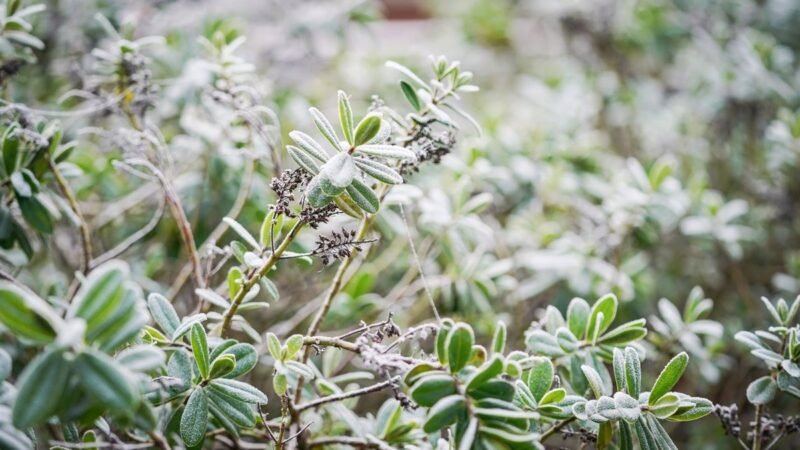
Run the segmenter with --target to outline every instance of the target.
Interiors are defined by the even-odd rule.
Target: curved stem
[[[230,328],[231,322],[243,300],[253,287],[272,268],[305,224],[305,222],[298,221],[292,228],[282,242],[264,263],[262,266],[248,276],[231,302],[231,306],[226,310],[224,314],[220,331],[221,336],[225,336]]]
[[[92,259],[92,252],[91,237],[89,227],[80,209],[76,198],[68,183],[61,173],[56,163],[52,158],[48,158],[48,163],[51,170],[60,189],[65,197],[71,209],[78,219],[78,225],[80,232],[83,256],[81,270],[83,273],[87,273],[91,267]]]
[[[256,161],[251,159],[247,163],[245,167],[244,176],[243,180],[236,198],[226,217],[236,218],[241,212],[251,191],[255,173]],[[221,221],[208,236],[201,245],[199,251],[201,253],[205,252],[210,246],[216,245],[217,242],[228,229],[228,225],[225,221]],[[191,274],[191,265],[186,263],[181,270],[170,288],[168,298],[174,298],[185,284]]]

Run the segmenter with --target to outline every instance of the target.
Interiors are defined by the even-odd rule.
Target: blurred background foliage
[[[466,137],[456,153],[414,175],[414,185],[399,186],[386,201],[405,206],[399,211],[385,208],[377,224],[384,237],[370,249],[374,255],[336,301],[324,327],[331,330],[382,319],[391,311],[399,324],[414,324],[430,316],[420,267],[442,314],[470,322],[485,338],[498,318],[508,323],[510,342],[521,342],[525,330],[549,303],[563,310],[574,295],[592,299],[612,291],[621,299],[624,320],[647,316],[656,329],[648,339],[667,353],[678,340],[695,358],[692,392],[720,403],[742,402],[745,386],[759,374],[758,362],[730,339],[735,332],[766,322],[759,296],[795,298],[800,289],[800,3],[792,0],[548,0],[220,1],[137,1],[47,0],[47,10],[32,19],[45,48],[3,58],[26,63],[2,66],[0,81],[6,100],[28,104],[30,115],[58,118],[70,139],[77,139],[70,176],[97,241],[109,247],[142,227],[160,207],[157,186],[117,170],[110,162],[122,152],[138,151],[124,134],[98,133],[108,84],[121,75],[103,64],[94,47],[114,53],[109,26],[134,43],[145,63],[126,61],[138,88],[135,107],[145,109],[171,147],[170,171],[200,244],[234,204],[249,154],[268,155],[271,144],[242,125],[243,118],[208,101],[207,94],[243,85],[256,104],[276,111],[276,118],[251,110],[267,126],[282,131],[313,128],[306,110],[311,105],[334,111],[333,88],[351,92],[355,110],[364,111],[373,101],[372,92],[390,92],[399,99],[395,78],[385,76],[384,60],[392,59],[416,68],[429,55],[447,54],[473,71],[482,91],[463,100],[483,128],[480,134],[463,122]],[[315,310],[334,269],[298,260],[274,275],[281,298],[257,319],[280,337],[291,335]],[[192,290],[178,283],[185,260],[175,222],[164,219],[126,254],[135,278],[146,290],[183,295],[189,310]],[[20,249],[2,252],[7,266],[18,269],[20,279],[54,293],[63,292],[80,258],[75,232],[59,228],[50,244],[29,262]],[[260,167],[239,222],[256,231],[273,199],[270,169]],[[679,448],[730,448],[712,416],[674,431]],[[723,324],[723,330],[684,323],[679,314],[693,286],[701,286],[715,306],[709,317]],[[198,35],[224,46],[246,36],[234,55],[197,42]],[[314,244],[300,240],[292,251],[307,252]],[[407,247],[413,239],[420,265]],[[665,361],[648,361],[644,366],[661,367]]]

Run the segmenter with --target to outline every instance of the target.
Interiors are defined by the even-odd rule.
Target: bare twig
[[[177,223],[183,241],[192,263],[196,288],[205,288],[205,279],[203,275],[202,266],[198,252],[195,243],[191,225],[188,220],[179,198],[172,184],[167,178],[162,171],[146,160],[139,158],[134,158],[126,161],[129,164],[142,166],[146,168],[156,176],[162,185],[168,203],[173,216]]]
[[[142,239],[154,229],[155,229],[163,215],[165,204],[164,198],[162,197],[153,216],[147,224],[129,236],[124,240],[111,249],[91,261],[91,268],[97,267],[105,262],[118,256],[129,249],[133,245]]]
[[[79,205],[75,196],[67,181],[63,176],[60,171],[57,164],[52,157],[48,157],[48,163],[51,171],[62,193],[65,197],[71,209],[77,218],[82,247],[83,256],[81,269],[82,273],[86,273],[91,269],[92,253],[91,237],[89,227],[80,209]]]
[[[303,344],[307,346],[322,346],[338,348],[356,353],[360,352],[356,344],[344,340],[340,338],[320,336],[307,336],[303,338]]]
[[[380,391],[389,387],[395,386],[399,381],[399,377],[394,377],[389,380],[349,392],[345,392],[341,394],[337,394],[324,397],[302,404],[297,405],[294,409],[298,412],[317,407],[329,403],[341,401],[350,398],[362,396],[371,393]]]
[[[236,295],[231,302],[231,306],[224,312],[220,333],[224,337],[230,328],[231,322],[243,300],[256,283],[269,272],[305,224],[304,222],[298,221],[292,228],[282,242],[264,263],[261,267],[247,277]]]
[[[245,170],[243,180],[233,204],[225,217],[237,218],[245,204],[250,193],[255,176],[256,160],[248,160],[245,166]],[[201,245],[199,251],[202,254],[208,251],[209,247],[216,245],[218,241],[229,228],[226,221],[221,221],[208,236]],[[185,264],[179,273],[170,289],[168,298],[173,298],[181,289],[191,274],[191,264]]]

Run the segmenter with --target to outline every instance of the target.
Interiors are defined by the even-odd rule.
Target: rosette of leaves
[[[62,163],[74,147],[74,143],[61,145],[61,132],[56,123],[37,122],[34,130],[25,129],[17,122],[11,122],[0,134],[0,180],[8,196],[13,199],[18,207],[22,217],[32,230],[48,235],[52,233],[54,228],[53,212],[45,204],[61,205],[66,214],[73,214],[60,197],[49,195],[42,187],[44,177],[49,170],[50,158],[54,164]],[[34,251],[24,227],[17,221],[5,201],[0,208],[0,248],[11,249],[16,243],[29,258]]]
[[[767,330],[749,331],[739,331],[734,338],[750,348],[750,353],[764,362],[770,373],[753,381],[748,387],[746,393],[749,402],[755,405],[763,405],[772,401],[779,389],[795,397],[800,397],[800,326],[796,322],[797,316],[800,311],[800,295],[790,305],[782,298],[773,304],[767,299],[762,297],[762,302],[776,324]]]
[[[713,405],[709,400],[672,391],[688,366],[689,356],[684,352],[671,359],[663,369],[649,391],[642,391],[642,376],[638,350],[627,346],[624,350],[617,348],[613,349],[613,369],[616,392],[614,392],[612,383],[604,380],[595,368],[582,364],[581,369],[588,381],[593,399],[578,401],[571,404],[572,415],[583,425],[597,430],[597,449],[609,448],[614,440],[619,449],[678,449],[659,421],[664,420],[680,422],[696,420],[713,411]],[[529,384],[536,386],[545,386],[552,382],[552,371],[540,369],[533,375],[529,376]]]
[[[449,427],[454,434],[456,445],[459,449],[480,448],[542,448],[538,443],[538,434],[531,431],[532,421],[540,418],[537,413],[524,411],[513,402],[516,390],[513,380],[521,375],[520,365],[515,361],[504,357],[501,352],[494,352],[487,361],[487,349],[475,344],[473,329],[469,325],[444,319],[436,339],[436,362],[418,364],[407,373],[404,380],[410,389],[409,396],[419,406],[426,408],[426,417],[422,431],[431,434]]]
[[[430,57],[434,78],[425,81],[413,71],[407,67],[394,61],[387,61],[386,66],[402,73],[409,80],[400,82],[401,88],[405,97],[414,110],[408,117],[412,123],[423,124],[429,123],[431,119],[424,117],[429,114],[433,116],[433,120],[441,122],[450,127],[459,128],[446,110],[450,110],[468,121],[479,133],[482,129],[474,118],[454,103],[460,99],[459,93],[471,93],[479,91],[479,87],[471,83],[473,76],[472,72],[461,70],[460,61],[450,61],[444,56]]]
[[[321,111],[312,107],[310,112],[319,131],[336,152],[332,157],[313,137],[300,131],[292,131],[289,135],[296,145],[288,145],[287,150],[296,163],[313,176],[305,191],[306,199],[312,207],[318,208],[334,202],[345,212],[357,215],[360,210],[374,215],[378,210],[380,201],[366,177],[391,185],[403,183],[403,179],[391,165],[391,161],[416,159],[411,150],[387,142],[391,134],[391,125],[377,113],[368,114],[355,124],[349,99],[343,91],[339,91],[338,104],[340,124],[345,140],[341,142],[332,124]]]
[[[314,373],[309,366],[294,360],[299,353],[303,346],[303,336],[298,334],[290,336],[283,345],[274,333],[267,333],[267,346],[268,350],[275,361],[273,376],[273,386],[275,393],[282,396],[288,391],[290,378],[299,376],[308,379],[314,378]]]
[[[0,33],[0,63],[14,64],[15,60],[30,62],[35,61],[34,50],[44,50],[45,44],[31,32],[33,27],[28,18],[45,10],[45,4],[35,4],[23,8],[21,0],[8,0],[5,4],[5,8],[0,11]],[[0,85],[4,81],[0,79]]]
[[[609,294],[600,298],[592,305],[580,298],[574,298],[568,305],[566,318],[554,307],[548,306],[540,328],[527,331],[525,340],[528,351],[534,356],[543,356],[553,359],[562,370],[562,381],[566,381],[576,393],[584,393],[590,387],[580,367],[585,364],[595,368],[606,382],[610,382],[611,376],[608,370],[603,366],[603,361],[612,361],[613,348],[634,345],[644,352],[637,342],[647,335],[646,319],[637,319],[611,328],[617,314],[618,302],[616,295]]]
[[[135,339],[147,322],[147,315],[139,288],[131,283],[128,266],[120,261],[110,261],[91,272],[65,311],[61,311],[32,292],[5,281],[0,282],[0,323],[22,344],[35,349],[37,355],[24,368],[16,382],[16,395],[12,409],[12,423],[20,430],[40,425],[57,416],[62,424],[91,422],[102,415],[121,424],[133,425],[144,430],[152,430],[157,423],[151,407],[139,394],[149,379],[146,374],[162,364],[165,357],[160,350],[150,345],[133,345],[118,353],[115,359],[111,354]]]
[[[685,349],[694,358],[696,367],[706,380],[713,382],[719,379],[722,367],[727,367],[730,362],[730,358],[720,354],[723,346],[721,341],[724,331],[722,324],[707,318],[713,307],[713,301],[705,296],[702,288],[696,286],[690,292],[682,312],[670,301],[664,298],[660,299],[657,304],[659,315],[651,315],[649,320],[654,333],[648,334],[648,340],[664,353],[675,353]]]
[[[159,295],[151,295],[147,302],[153,318],[163,332],[153,329],[148,329],[149,337],[165,345],[177,347],[169,357],[165,376],[160,378],[161,383],[148,395],[155,404],[171,404],[175,408],[169,426],[176,428],[186,445],[192,447],[201,445],[209,427],[221,427],[237,438],[240,430],[255,427],[258,417],[257,406],[268,402],[266,395],[252,385],[236,379],[250,372],[258,363],[258,353],[252,345],[231,339],[210,342],[203,324],[203,315],[189,316],[182,322],[171,304]]]

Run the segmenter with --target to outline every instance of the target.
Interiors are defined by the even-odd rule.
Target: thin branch
[[[129,249],[133,245],[142,239],[154,229],[155,229],[162,218],[165,207],[165,202],[163,196],[159,203],[156,211],[148,223],[111,249],[91,261],[91,268],[97,267],[105,262],[118,256]]]
[[[88,273],[91,267],[92,255],[91,235],[88,224],[83,216],[76,198],[66,179],[63,176],[56,163],[52,157],[48,157],[48,163],[51,171],[63,195],[65,196],[70,208],[78,219],[78,225],[80,232],[83,256],[81,270],[84,273]]]
[[[232,206],[225,217],[237,218],[245,205],[251,191],[254,179],[256,163],[255,160],[248,160],[239,190]],[[201,245],[199,251],[201,254],[206,252],[209,247],[216,245],[218,240],[222,237],[229,227],[226,221],[221,221],[208,236]],[[186,263],[181,270],[169,290],[170,295],[167,298],[172,298],[177,295],[188,279],[191,273],[191,265]]]
[[[394,377],[389,380],[360,389],[324,397],[302,404],[297,405],[294,409],[298,412],[317,407],[329,403],[341,401],[350,398],[357,397],[371,393],[380,391],[389,387],[395,386],[399,381],[400,377]]]
[[[577,418],[573,417],[568,419],[563,420],[557,423],[545,431],[541,435],[540,442],[544,443],[543,442],[551,436],[575,420]]]
[[[146,168],[156,176],[162,185],[173,216],[177,223],[183,241],[192,263],[194,273],[195,283],[197,288],[205,288],[205,279],[203,275],[202,266],[198,252],[195,243],[193,233],[191,227],[179,198],[172,184],[167,178],[164,173],[148,161],[140,158],[135,158],[126,161],[128,164],[139,165]]]
[[[307,336],[303,338],[303,344],[307,346],[320,346],[333,347],[357,353],[360,351],[356,344],[346,341],[340,338],[320,336]]]
[[[298,431],[292,435],[283,440],[283,444],[285,444],[296,438],[301,434],[307,430],[314,422],[310,422],[305,425]]]
[[[247,277],[235,297],[231,300],[231,306],[224,312],[220,333],[224,337],[229,330],[232,320],[243,300],[256,283],[269,272],[305,224],[304,222],[298,221],[292,228],[276,250],[270,256],[261,267]]]

